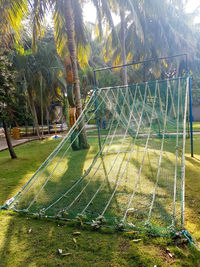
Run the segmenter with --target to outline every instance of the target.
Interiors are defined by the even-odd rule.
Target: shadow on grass
[[[49,142],[45,141],[47,142],[41,141],[34,141],[30,143],[24,144],[15,148],[16,153],[18,157],[17,159],[13,160],[10,159],[8,151],[4,151],[0,152],[1,175],[0,180],[0,187],[4,189],[0,193],[0,205],[2,205],[7,199],[11,197],[18,192],[23,185],[27,182],[34,173],[40,166],[41,164],[52,151],[58,144],[58,140]]]
[[[39,213],[40,209],[45,208],[51,206],[45,214],[52,216],[57,216],[59,212],[65,210],[76,215],[84,209],[88,202],[92,202],[88,206],[89,211],[92,208],[91,214],[95,214],[97,215],[103,211],[104,205],[111,195],[114,189],[117,184],[121,172],[122,166],[125,160],[125,156],[122,160],[118,170],[116,173],[115,181],[111,184],[109,180],[109,173],[108,166],[105,164],[103,156],[100,156],[98,162],[101,168],[101,174],[95,176],[95,171],[92,171],[81,180],[80,179],[84,173],[84,164],[88,151],[84,150],[86,151],[70,152],[68,159],[68,167],[64,174],[60,177],[59,181],[55,181],[49,180],[37,200],[32,206],[30,211],[37,212]],[[115,206],[116,211],[119,210],[119,205],[117,199],[114,197],[113,199]],[[33,193],[29,195],[27,202],[34,197]],[[45,202],[45,195],[49,195],[48,199]],[[95,194],[95,200],[91,201],[91,200]],[[96,196],[96,192],[100,192]]]
[[[73,237],[73,232],[81,229],[76,226],[75,228],[67,224],[61,222],[55,221],[27,219],[26,216],[14,215],[12,213],[2,212],[0,215],[4,218],[0,224],[4,227],[1,227],[2,235],[2,241],[0,258],[1,258],[0,266],[25,266],[30,265],[43,266],[47,265],[52,266],[85,266],[86,262],[90,266],[111,266],[112,264],[118,266],[155,266],[153,265],[162,266],[156,257],[146,256],[143,252],[138,250],[139,245],[134,245],[121,237],[119,234],[105,235],[87,230],[81,231],[81,235],[77,237]],[[93,203],[95,209],[99,209],[102,205],[107,200],[116,184],[117,178],[112,186],[109,181],[106,181],[106,190],[103,190],[96,203]],[[64,175],[61,177],[62,183],[65,183],[66,175],[77,172],[79,175],[83,170],[83,164],[81,163],[82,169],[77,170],[77,166],[73,156],[71,155],[69,167]],[[101,184],[98,178],[89,189],[90,194],[82,199],[83,202],[91,196]],[[154,206],[168,216],[169,214],[165,207],[156,201]],[[194,257],[184,266],[198,266],[199,261],[194,261]],[[195,168],[189,167],[187,176],[191,171],[194,176],[199,174]],[[151,176],[147,171],[146,175],[147,179],[152,179],[152,175],[155,171],[152,165]],[[67,254],[67,256],[58,255],[58,248],[63,249],[63,254]],[[104,163],[103,172],[105,176],[108,171]],[[168,192],[170,189],[166,187],[164,183],[160,185]],[[141,166],[138,161],[134,162],[137,169]],[[186,157],[186,161],[191,161],[192,165],[194,160]],[[150,200],[151,195],[143,196]],[[83,162],[87,153],[82,155]],[[52,190],[56,183],[51,183]],[[81,206],[79,201],[76,206]],[[119,212],[116,209],[115,214]],[[155,178],[151,181],[155,182]],[[72,239],[76,238],[76,242]],[[198,182],[196,177],[195,181]],[[118,206],[117,200],[115,200]],[[77,196],[78,189],[76,193]],[[191,183],[192,185],[192,176]]]

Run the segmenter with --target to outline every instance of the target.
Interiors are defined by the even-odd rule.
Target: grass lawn
[[[35,219],[27,216],[14,213],[10,211],[0,211],[0,266],[109,266],[200,266],[200,252],[197,252],[194,248],[187,245],[178,245],[168,238],[159,238],[143,236],[135,234],[115,232],[108,230],[92,231],[89,227],[47,219]],[[35,171],[58,143],[60,140],[45,140],[41,141],[36,141],[14,148],[19,158],[15,160],[11,160],[7,151],[0,152],[0,205],[19,191],[19,190]],[[195,136],[195,158],[190,158],[190,143],[187,139],[186,156],[186,228],[193,236],[197,242],[200,242],[200,144],[200,136]],[[63,253],[59,255],[58,249],[62,249]],[[167,248],[169,249],[173,256],[171,258]],[[80,232],[80,235],[74,235],[75,232]],[[138,242],[134,242],[135,239],[142,239]]]
[[[199,132],[200,130],[200,122],[193,122],[193,131],[196,132],[196,131]]]

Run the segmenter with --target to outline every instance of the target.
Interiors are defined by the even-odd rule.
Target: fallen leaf
[[[135,239],[130,241],[134,242],[138,242],[142,240],[143,239]]]
[[[79,232],[74,232],[73,235],[81,235],[81,233]]]
[[[135,231],[129,231],[131,232],[127,232],[127,234],[133,234],[137,232]]]
[[[58,254],[62,255],[61,254],[63,253],[62,249],[58,249]]]
[[[64,253],[66,254],[62,254],[62,256],[69,256],[73,254],[71,253]]]
[[[74,237],[73,239],[73,242],[76,243],[77,243],[77,241]]]

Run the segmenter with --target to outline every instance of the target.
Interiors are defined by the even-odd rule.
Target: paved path
[[[11,137],[11,140],[13,147],[26,143],[31,141],[38,140],[38,137],[36,136],[30,136],[32,137],[28,137],[17,139],[12,139]],[[3,137],[4,133],[0,134],[0,151],[2,151],[8,149],[7,144],[5,137]],[[96,126],[91,125],[87,125],[86,128],[86,129],[90,131],[98,129],[96,127]],[[52,134],[45,135],[44,138],[49,138],[54,136],[53,132]],[[58,133],[59,136],[63,137],[67,134],[65,133]]]
[[[11,140],[13,147],[26,143],[31,141],[36,140],[39,138],[37,137],[32,137],[28,138],[16,139],[11,139]],[[6,150],[8,148],[7,145],[6,139],[4,137],[0,137],[0,151]]]

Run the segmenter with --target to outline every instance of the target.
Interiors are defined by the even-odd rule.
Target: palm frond
[[[102,23],[102,19],[101,10],[99,5],[98,0],[92,0],[93,3],[96,9],[97,15],[98,24],[99,36],[101,40],[103,34]]]
[[[28,10],[27,4],[27,0],[9,0],[11,1],[4,0],[0,0],[0,19],[1,37],[8,45],[10,41],[21,41],[21,37],[20,34],[22,27],[22,21],[24,17]]]
[[[47,11],[47,0],[35,0],[32,2],[31,0],[30,3],[32,17],[33,33],[32,39],[33,37],[32,43],[32,47],[34,52],[38,51],[37,50],[37,46],[36,43],[39,36],[41,36],[41,38],[44,34],[44,30],[43,23],[46,11]]]
[[[83,18],[83,14],[82,10],[81,1],[79,0],[73,0],[72,2],[72,6],[74,18],[74,22],[75,36],[76,43],[79,44],[86,45],[87,41],[86,40],[85,30]]]
[[[127,5],[128,9],[130,9],[133,19],[133,21],[134,21],[137,34],[140,38],[143,43],[144,41],[144,34],[141,23],[138,16],[138,13],[135,8],[134,4],[135,2],[131,0],[127,0]],[[137,4],[138,6],[138,3]]]
[[[109,2],[106,0],[101,0],[102,8],[102,12],[105,17],[105,18],[108,22],[111,28],[112,34],[112,39],[113,45],[114,47],[118,40],[118,38],[115,28],[111,12],[109,6]]]

